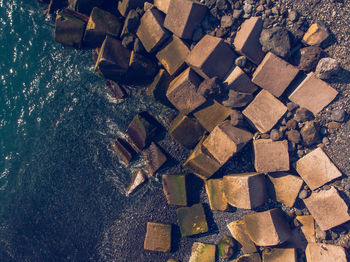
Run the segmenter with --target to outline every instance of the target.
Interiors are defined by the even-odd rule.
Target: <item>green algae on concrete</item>
[[[209,203],[211,210],[216,210],[225,211],[229,208],[226,196],[225,196],[223,188],[223,179],[219,178],[221,179],[210,179],[205,181],[205,186],[206,192],[208,196]]]
[[[207,244],[198,242],[194,242],[193,246],[192,247],[191,256],[189,260],[189,262],[215,262],[216,250],[216,246],[212,244]]]
[[[164,194],[166,197],[168,204],[183,206],[187,206],[187,202],[186,181],[186,175],[175,175],[169,174],[171,175],[163,175],[162,178],[163,190]]]
[[[171,248],[171,233],[172,225],[170,224],[161,223],[153,222],[148,222],[147,225],[147,230],[144,242],[144,249],[154,251],[166,252],[170,252]]]
[[[182,237],[190,236],[202,233],[206,233],[208,230],[208,226],[203,206],[200,202],[190,207],[182,207],[177,209],[176,211],[178,219],[178,226],[179,226]]]
[[[153,176],[161,167],[167,160],[167,158],[165,155],[156,143],[152,142],[150,145],[144,152],[146,158],[148,171],[149,176]]]
[[[232,237],[228,236],[224,236],[219,242],[217,245],[218,246],[219,256],[223,258],[224,259],[230,259],[233,255],[234,254],[236,245],[235,246],[235,241]]]

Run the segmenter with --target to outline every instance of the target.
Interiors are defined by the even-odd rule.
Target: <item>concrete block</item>
[[[193,247],[192,245],[191,256],[188,262],[215,262],[216,250],[216,245],[211,244],[207,244],[198,242],[194,242]]]
[[[246,254],[241,256],[236,259],[235,259],[231,262],[261,262],[261,258],[259,254],[260,253],[253,253],[249,254]]]
[[[176,211],[178,219],[178,223],[182,237],[190,236],[202,233],[206,233],[208,230],[208,226],[205,214],[204,209],[201,203],[194,205],[190,207],[182,207],[177,209]]]
[[[344,262],[348,261],[346,257],[346,253],[344,248],[340,246],[333,245],[321,243],[309,243],[305,251],[306,258],[307,262],[328,262],[332,261],[337,262]]]
[[[224,193],[223,187],[223,180],[221,179],[210,179],[205,181],[205,186],[206,192],[208,196],[209,203],[211,210],[215,210],[226,211],[228,208],[228,204],[227,199]]]
[[[242,250],[244,254],[254,253],[258,251],[254,243],[250,238],[247,233],[245,224],[243,220],[238,220],[230,223],[227,226],[233,238],[237,240],[240,244],[242,246]]]
[[[145,1],[143,0],[120,0],[118,3],[118,10],[122,16],[126,17],[130,10],[132,9],[141,8],[142,10]]]
[[[297,216],[296,219],[300,224],[300,228],[302,232],[303,236],[304,236],[308,243],[314,243],[316,242],[315,231],[315,227],[314,218],[310,215],[306,215],[304,216]]]
[[[127,93],[125,89],[116,82],[111,80],[107,80],[105,85],[108,93],[114,98],[117,99],[121,99],[126,98],[128,94]]]
[[[267,250],[269,249],[264,250],[262,254],[263,262],[297,262],[297,254],[295,249],[293,248],[274,248],[274,249]]]
[[[171,224],[160,223],[154,222],[148,222],[147,225],[147,230],[144,242],[144,249],[154,251],[166,252],[170,252],[171,248]]]
[[[175,175],[171,174],[169,175],[163,175],[162,177],[163,191],[169,205],[173,205],[186,206],[187,204],[186,182],[186,175]]]
[[[125,140],[121,138],[117,138],[113,144],[113,147],[117,153],[118,156],[120,160],[121,160],[126,164],[128,165],[132,159],[136,154],[136,153],[126,140]]]
[[[167,158],[166,156],[159,147],[156,143],[152,142],[148,148],[144,151],[144,153],[146,160],[148,171],[149,176],[153,176],[162,166],[167,160]]]
[[[236,66],[233,70],[228,73],[223,82],[224,85],[229,89],[233,90],[237,92],[247,93],[251,94],[255,92],[258,88],[255,84],[251,82],[251,80],[248,76],[240,67]]]
[[[129,66],[127,73],[127,80],[130,82],[136,82],[138,83],[143,81],[146,79],[151,79],[156,75],[158,71],[158,67],[156,63],[150,58],[141,54],[134,52],[136,51],[131,51]]]
[[[168,11],[170,4],[171,0],[154,0],[153,3],[154,1],[154,6],[156,6],[158,10],[159,10],[166,14],[168,13]]]
[[[70,0],[68,1],[69,5],[69,8],[72,10],[88,15],[90,15],[91,12],[93,8],[97,6],[101,6],[103,4],[103,0]]]
[[[236,245],[235,241],[232,237],[225,235],[225,236],[221,238],[217,245],[218,249],[219,255],[222,259],[230,259],[233,255],[235,251]]]

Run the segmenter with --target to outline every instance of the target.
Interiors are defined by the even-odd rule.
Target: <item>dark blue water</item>
[[[136,113],[150,107],[147,98],[133,97],[119,104],[107,95],[104,88],[104,81],[93,73],[92,55],[90,51],[66,48],[53,41],[54,24],[46,20],[42,5],[38,4],[36,0],[0,0],[0,84],[0,210],[0,261],[87,261],[96,259],[96,248],[103,239],[103,232],[108,226],[128,205],[136,203],[142,194],[146,194],[150,188],[159,186],[159,182],[153,180],[133,197],[126,199],[124,195],[126,187],[130,179],[130,173],[143,165],[142,159],[137,159],[129,168],[120,164],[111,146],[111,141],[123,131]],[[164,108],[154,104],[150,109],[158,113]]]

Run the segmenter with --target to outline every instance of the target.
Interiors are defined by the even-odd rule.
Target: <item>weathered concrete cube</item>
[[[228,202],[223,190],[223,180],[221,179],[210,179],[205,181],[205,186],[206,192],[208,196],[209,203],[211,210],[215,210],[226,211],[228,208]]]
[[[195,28],[201,22],[205,15],[207,11],[207,7],[197,2],[192,1],[188,0],[178,0],[174,1],[170,1],[167,14],[164,23],[164,27],[166,28],[182,39],[191,39]]]
[[[119,19],[114,15],[108,12],[97,7],[94,7],[91,13],[85,32],[83,41],[84,45],[91,47],[97,47],[101,46],[107,34],[118,39],[120,31],[122,25]]]
[[[216,126],[220,124],[230,116],[232,112],[232,109],[226,107],[214,100],[214,101],[203,108],[197,109],[193,114],[199,122],[207,131],[211,132]]]
[[[231,205],[238,208],[248,209],[252,209],[257,207],[263,204],[267,201],[267,195],[266,182],[264,174],[254,173],[245,173],[241,174],[234,174],[223,176],[224,191],[227,201]]]
[[[302,232],[303,236],[304,236],[308,243],[314,243],[316,242],[315,231],[315,227],[314,218],[310,215],[306,215],[304,216],[297,216],[296,219],[300,224],[300,228]]]
[[[168,13],[168,11],[170,4],[171,0],[154,0],[153,3],[154,1],[154,6],[156,6],[158,10],[159,10],[166,14]]]
[[[262,90],[248,106],[244,109],[242,113],[248,118],[258,131],[265,133],[271,130],[273,127],[287,111],[287,107],[281,102],[266,90]]]
[[[204,78],[208,79],[216,76],[221,79],[223,79],[228,71],[233,67],[236,56],[229,45],[225,43],[223,39],[209,35],[205,35],[195,46],[191,51],[189,55],[186,60],[186,63],[192,68],[200,75]]]
[[[287,140],[279,141],[274,141],[270,139],[259,139],[253,141],[254,153],[254,166],[256,171],[260,173],[274,172],[281,171],[288,171],[290,167],[289,163],[288,142]]]
[[[150,116],[147,112],[142,112],[138,114],[137,114],[129,125],[126,131],[126,133],[129,137],[132,143],[132,145],[136,152],[139,152],[147,146],[151,141],[151,140],[156,133],[158,129],[157,123],[155,122],[154,118]]]
[[[235,259],[231,262],[260,262],[262,261],[260,256],[259,253],[253,253],[249,254],[246,254],[241,256],[236,259]]]
[[[159,61],[164,67],[170,75],[175,75],[185,67],[185,60],[188,55],[190,51],[186,44],[179,38],[177,36],[173,35],[169,43],[165,44],[167,45],[157,53],[156,56]]]
[[[189,149],[191,149],[199,142],[205,131],[200,124],[195,118],[192,118],[182,114],[179,114],[171,123],[169,127],[169,133],[171,137],[184,146]]]
[[[212,176],[221,166],[221,164],[210,155],[203,149],[202,141],[197,144],[197,145],[185,163],[184,166],[190,168],[196,175],[205,180]]]
[[[348,261],[346,257],[346,252],[344,248],[340,246],[333,245],[321,243],[309,243],[305,251],[307,262],[328,262],[332,261],[337,262],[344,262]]]
[[[198,107],[203,104],[207,100],[203,96],[196,92],[201,81],[200,77],[192,70],[193,69],[188,68],[183,72],[171,82],[168,89],[166,94],[168,99],[178,110],[184,114],[188,114]]]
[[[350,216],[348,213],[348,207],[344,200],[340,197],[338,191],[332,186],[330,190],[322,190],[319,192],[313,192],[310,197],[304,199],[304,203],[309,210],[311,214],[321,229],[325,231],[342,224],[350,220]]]
[[[169,85],[172,79],[172,78],[164,69],[160,69],[158,73],[154,78],[153,82],[147,87],[146,92],[147,95],[160,102],[165,105],[171,105],[169,101],[166,96],[166,92]]]
[[[270,52],[266,54],[266,55],[255,71],[253,75],[252,82],[259,86],[268,91],[273,95],[277,97],[281,96],[299,72],[298,68],[292,65]]]
[[[325,107],[337,96],[338,92],[328,84],[322,80],[317,78],[313,72],[310,72],[307,76],[292,93],[289,97],[290,100],[298,105],[307,109],[314,113],[314,116],[321,111]]]
[[[144,249],[154,251],[166,252],[170,252],[171,248],[171,228],[172,228],[171,224],[160,223],[154,222],[148,222],[147,225],[147,230],[144,242]]]
[[[289,227],[288,223],[285,219],[281,210],[277,208],[275,208],[267,211],[250,214],[243,216],[243,219],[246,225],[247,233],[252,241],[257,245],[262,246],[272,246],[280,244],[286,241],[291,235],[291,231]]]
[[[178,223],[182,237],[190,236],[202,233],[206,233],[208,230],[208,226],[205,214],[204,209],[201,203],[194,205],[190,207],[182,207],[177,209],[176,211],[178,219]]]
[[[296,170],[308,186],[313,190],[333,180],[342,176],[341,172],[337,168],[321,148],[317,148],[306,155],[300,159],[296,163]]]
[[[229,72],[223,82],[223,83],[226,87],[230,89],[239,92],[253,94],[258,88],[255,84],[251,82],[251,80],[247,75],[240,67],[236,66],[231,72]]]
[[[211,244],[207,244],[198,242],[194,242],[193,247],[192,245],[191,256],[188,262],[215,262],[216,250],[216,245]]]
[[[69,5],[69,8],[72,10],[89,15],[94,7],[96,6],[100,6],[103,4],[103,0],[70,0],[68,1]]]
[[[133,10],[130,10],[127,16],[126,16],[122,30],[120,34],[120,38],[123,38],[128,35],[134,35],[136,32],[140,23],[140,18],[139,14],[136,10],[132,9]]]
[[[124,79],[128,71],[131,51],[127,49],[122,46],[121,41],[109,36],[107,36],[104,41],[101,47],[95,67],[95,71],[100,75],[105,78],[110,79],[115,81],[119,81]]]
[[[126,191],[126,196],[128,196],[134,192],[136,190],[144,184],[147,179],[147,175],[141,170],[139,170],[135,173],[133,173],[131,180],[131,182],[129,186]]]
[[[141,19],[139,27],[136,33],[143,45],[147,52],[152,53],[158,50],[161,45],[170,37],[170,33],[163,27],[164,18],[162,14],[155,8],[151,8],[145,12]]]
[[[74,47],[79,48],[81,47],[85,28],[88,18],[85,16],[69,9],[64,9],[57,15],[55,25],[55,32],[54,37],[55,41],[65,45]]]
[[[111,80],[107,80],[105,85],[108,93],[114,98],[117,99],[122,99],[126,97],[128,95],[126,90],[116,82]]]
[[[143,0],[120,0],[118,3],[118,10],[123,17],[127,16],[127,15],[131,9],[141,8],[142,10],[145,1]]]
[[[289,262],[297,262],[297,254],[295,249],[293,248],[274,248],[274,249],[267,250],[269,249],[264,250],[262,254],[263,260],[263,262],[276,262],[280,261],[280,262],[284,261]]]
[[[242,24],[240,29],[237,33],[235,37],[234,42],[235,50],[241,54],[245,56],[254,63],[258,65],[262,60],[264,56],[261,45],[259,41],[260,34],[263,28],[263,24],[262,20],[258,17],[251,17]]]
[[[124,163],[129,164],[132,159],[136,154],[136,153],[126,140],[125,140],[121,138],[118,138],[114,141],[113,146],[113,147],[117,153],[119,158],[124,162]]]
[[[186,206],[187,204],[186,182],[186,175],[175,175],[171,174],[169,175],[163,175],[162,177],[163,191],[169,205],[173,205]]]
[[[315,23],[311,25],[308,30],[304,35],[302,41],[303,42],[308,45],[321,45],[330,35],[328,29],[323,25],[319,23]]]
[[[127,73],[126,79],[130,82],[134,82],[138,83],[143,81],[146,79],[152,79],[157,73],[158,69],[157,65],[152,59],[141,54],[134,52],[136,51],[131,51],[129,66]]]
[[[247,233],[245,224],[243,220],[238,220],[230,223],[227,226],[233,238],[237,240],[240,244],[242,246],[242,250],[245,254],[257,252],[257,249],[254,243],[250,238]]]
[[[153,176],[162,166],[167,160],[167,158],[166,156],[159,147],[156,143],[152,142],[148,148],[144,151],[144,153],[146,160],[148,171],[149,176]]]
[[[248,131],[233,126],[229,121],[225,121],[214,129],[206,139],[203,143],[203,145],[214,158],[222,165],[226,163],[231,157],[239,151],[252,139],[253,135]]]
[[[288,173],[278,172],[279,173],[269,174],[269,178],[273,185],[276,199],[279,203],[280,202],[289,207],[293,207],[300,190],[301,190],[303,184],[303,180],[299,177],[292,175]]]

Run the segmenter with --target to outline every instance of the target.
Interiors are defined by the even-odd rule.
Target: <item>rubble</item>
[[[144,153],[146,160],[148,171],[149,176],[153,176],[162,166],[167,160],[167,158],[160,148],[159,147],[155,142],[151,142],[150,146],[144,151]]]
[[[190,236],[202,233],[206,233],[208,230],[208,225],[207,223],[205,214],[204,209],[201,203],[193,205],[190,207],[182,207],[177,209],[176,211],[178,219],[178,226],[179,226],[182,237]]]
[[[154,222],[148,222],[147,225],[147,232],[145,238],[144,245],[144,249],[154,251],[166,252],[170,252],[171,248],[171,224],[167,224]]]
[[[144,0],[120,0],[118,3],[118,10],[122,16],[126,17],[130,10],[138,8],[142,8],[144,3]]]
[[[224,193],[223,183],[223,179],[221,178],[219,179],[210,179],[205,181],[205,186],[206,192],[208,196],[209,205],[211,210],[215,210],[224,211],[228,210],[229,206],[228,205],[227,199]]]
[[[233,238],[228,236],[224,236],[219,242],[217,245],[218,246],[219,256],[224,259],[230,259],[233,255],[235,251],[235,242]]]
[[[189,262],[215,262],[216,250],[216,246],[212,244],[207,244],[198,242],[194,242],[193,246],[192,247],[191,256],[189,260]]]
[[[305,251],[307,261],[310,262],[328,262],[330,261],[345,262],[347,261],[345,249],[342,247],[328,244],[318,243],[309,243]]]
[[[163,191],[169,205],[172,205],[187,206],[187,200],[186,175],[175,175],[172,174],[168,175],[163,175],[162,177]]]

